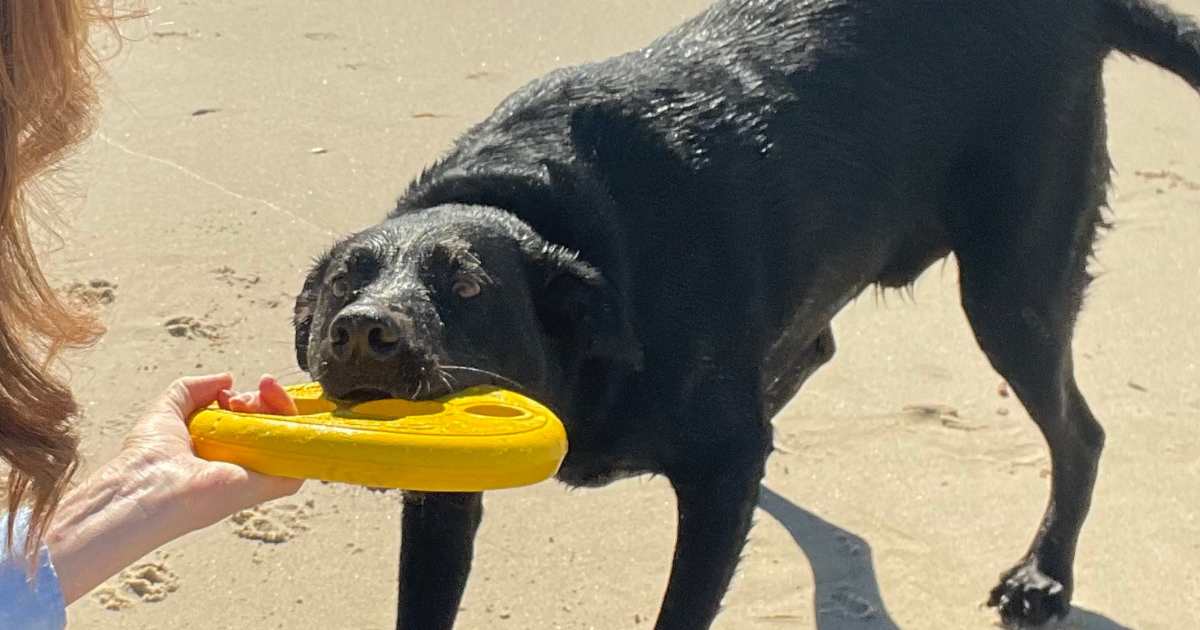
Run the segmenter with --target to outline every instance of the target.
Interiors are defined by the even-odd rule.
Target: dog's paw
[[[1001,576],[1000,584],[992,590],[988,602],[989,606],[997,608],[1004,626],[1012,628],[1023,628],[1040,626],[1052,620],[1064,618],[1069,611],[1070,594],[1063,584],[1039,570],[1035,558],[1021,563]]]

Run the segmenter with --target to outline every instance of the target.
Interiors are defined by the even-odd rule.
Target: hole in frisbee
[[[401,419],[416,416],[428,416],[441,413],[444,409],[444,405],[436,401],[410,401],[398,399],[385,399],[365,402],[354,405],[350,409],[352,413],[384,420]]]
[[[337,407],[333,402],[323,399],[294,399],[297,409],[299,415],[314,415],[334,412]]]
[[[492,404],[479,404],[466,407],[463,411],[470,415],[480,417],[509,419],[529,416],[528,412],[518,408],[504,405]]]

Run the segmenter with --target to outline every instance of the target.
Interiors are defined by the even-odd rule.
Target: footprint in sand
[[[162,562],[149,562],[135,565],[121,573],[120,580],[124,587],[144,602],[158,602],[166,598],[168,594],[178,590],[178,577]]]
[[[985,426],[968,422],[960,419],[958,410],[948,405],[936,404],[912,404],[904,407],[903,412],[912,419],[919,423],[937,424],[948,429],[963,431],[976,431],[986,428]]]
[[[315,503],[311,499],[302,505],[287,503],[265,506],[257,506],[234,514],[230,519],[234,527],[234,534],[242,538],[274,544],[287,542],[300,533],[308,529],[306,522],[311,515]]]
[[[117,284],[101,279],[93,279],[87,282],[75,282],[62,289],[67,296],[87,307],[93,308],[111,305],[116,299]]]
[[[116,584],[111,584],[96,590],[92,598],[103,608],[114,611],[128,608],[139,602],[152,603],[161,601],[179,588],[179,580],[176,574],[168,568],[163,561],[138,563],[121,572],[115,580]]]
[[[205,339],[215,341],[221,338],[217,327],[194,317],[185,315],[171,318],[165,321],[163,325],[172,337],[191,339]]]
[[[212,273],[216,276],[218,280],[231,287],[244,289],[248,289],[260,283],[261,279],[259,275],[255,274],[239,274],[233,267],[223,266],[212,270]]]
[[[265,288],[261,286],[261,276],[253,273],[239,273],[234,268],[227,266],[221,266],[210,271],[218,281],[233,289],[232,298],[239,300],[245,300],[248,305],[255,306],[262,306],[273,309],[293,299],[291,295],[285,294],[265,297],[253,296],[253,292],[257,286],[260,293]]]
[[[1182,188],[1187,190],[1200,191],[1200,183],[1195,182],[1177,173],[1166,170],[1137,170],[1134,174],[1143,180],[1159,182],[1164,185],[1169,189]]]
[[[1007,441],[985,449],[979,458],[983,461],[996,464],[1010,475],[1016,475],[1023,471],[1034,470],[1043,478],[1048,477],[1050,460],[1045,445],[1037,442]]]
[[[836,543],[839,551],[847,555],[854,556],[858,556],[862,555],[864,551],[864,547],[861,540],[857,536],[853,536],[843,533],[839,533],[836,537]]]
[[[98,588],[93,594],[94,601],[103,608],[110,611],[119,611],[131,607],[135,602],[125,595],[119,587],[109,586]]]
[[[879,609],[870,601],[849,587],[845,586],[838,586],[818,607],[818,615],[833,615],[843,619],[865,621],[877,616]]]

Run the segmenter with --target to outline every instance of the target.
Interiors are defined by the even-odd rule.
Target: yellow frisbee
[[[543,405],[513,392],[490,387],[476,387],[438,400],[416,401],[389,399],[342,406],[324,397],[319,383],[287,387],[300,413],[296,416],[237,413],[211,406],[193,415],[189,427],[196,453],[204,459],[234,463],[263,474],[421,491],[450,492],[474,492],[534,484],[555,475],[567,451],[566,433],[559,419]]]

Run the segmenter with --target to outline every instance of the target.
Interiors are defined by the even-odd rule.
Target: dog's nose
[[[338,315],[331,324],[330,331],[331,349],[336,359],[343,361],[356,357],[384,361],[394,358],[411,347],[414,330],[411,320],[403,315],[378,307],[350,307]]]

